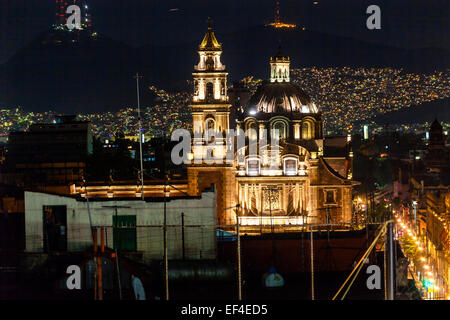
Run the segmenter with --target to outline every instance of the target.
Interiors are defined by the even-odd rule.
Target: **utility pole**
[[[87,188],[87,183],[85,179],[83,177],[83,180],[85,188],[85,195],[88,213],[90,227],[92,240],[93,242],[94,250],[95,250],[97,239],[96,233],[94,232],[90,208],[89,199]],[[94,280],[95,291],[94,298],[96,301],[97,297],[97,274],[98,272],[97,265],[94,260],[95,271]]]
[[[274,235],[274,225],[272,211],[272,205],[271,207],[272,199],[272,193],[274,190],[272,186],[269,189],[269,207],[271,224],[271,228],[272,246],[272,263],[274,268],[275,266],[276,254],[275,239],[273,233]]]
[[[263,219],[264,221],[263,216],[264,207],[263,198],[263,191],[261,191],[260,206],[261,210],[260,211],[260,232],[262,236],[263,230]]]
[[[116,216],[115,223],[115,229],[116,233],[115,236],[117,237],[116,244],[115,253],[116,257],[116,268],[118,284],[119,292],[119,299],[122,300],[122,291],[121,286],[120,271],[119,264],[118,247],[120,242],[119,241],[118,222],[118,211],[116,206],[115,208],[115,218]]]
[[[104,229],[100,228],[101,239],[100,252],[98,251],[97,238],[98,233],[96,228],[93,230],[95,238],[94,239],[94,263],[96,264],[96,268],[95,291],[95,299],[98,300],[103,300],[103,283],[102,260],[102,255],[104,252]]]
[[[239,211],[240,204],[236,204],[236,220],[237,240],[237,260],[238,264],[237,268],[238,274],[238,300],[241,301],[242,299],[242,283],[241,262],[241,252],[240,235],[240,231],[239,214],[238,209]]]
[[[118,227],[118,208],[129,208],[131,207],[124,206],[120,206],[114,205],[116,206],[102,206],[102,208],[113,208],[114,210],[115,215],[114,232],[114,240],[116,243],[114,250],[115,252],[116,270],[119,293],[119,299],[122,300],[122,288],[121,283],[120,272],[119,261],[118,248],[120,245],[120,239]]]
[[[388,243],[388,230],[385,234],[384,253],[383,259],[384,261],[384,286],[385,300],[389,300],[388,291],[388,275],[387,277],[388,269],[387,257]],[[387,225],[386,228],[388,227]]]
[[[167,221],[167,215],[166,194],[166,178],[164,181],[164,234],[164,260],[165,280],[165,300],[169,300],[169,292],[168,273],[168,242]]]
[[[182,259],[185,260],[185,227],[184,218],[184,214],[182,211],[181,215],[182,231]]]
[[[142,139],[142,127],[140,109],[140,96],[139,83],[139,79],[143,77],[138,74],[137,72],[134,78],[136,79],[137,97],[138,116],[139,130],[139,137],[140,157],[140,170],[141,190],[141,197],[143,201],[144,199],[144,174],[143,170]]]
[[[390,274],[389,281],[389,300],[394,300],[394,259],[393,238],[393,222],[391,221],[388,225],[389,246],[389,276]]]
[[[311,252],[310,256],[311,260],[310,266],[311,264],[311,299],[314,300],[315,300],[314,283],[314,255],[313,236],[313,232],[312,225],[310,225],[310,248]]]
[[[105,244],[105,229],[101,227],[100,234],[101,243],[100,250],[101,254],[98,258],[98,288],[99,300],[103,300],[103,279],[102,260],[102,256],[104,252]]]
[[[242,280],[241,259],[241,252],[240,231],[239,212],[239,208],[242,206],[239,203],[234,206],[223,209],[226,210],[235,209],[236,221],[236,231],[237,239],[236,243],[237,249],[236,247],[237,265],[237,276],[238,296],[238,300],[241,301],[242,299]]]
[[[385,240],[384,257],[384,267],[385,271],[384,272],[385,296],[385,300],[394,300],[394,281],[395,277],[394,270],[394,259],[393,236],[393,219],[388,219],[386,226]]]
[[[96,270],[94,278],[94,300],[101,300],[99,299],[98,286],[98,265],[97,240],[97,229],[93,229],[93,236],[94,234],[93,243],[93,253],[94,251],[93,257],[94,265],[96,266]]]
[[[162,155],[163,153],[163,163],[164,185],[163,195],[164,207],[164,262],[165,282],[165,300],[169,300],[169,288],[168,265],[168,243],[167,220],[167,213],[166,194],[167,178],[165,162],[165,135],[163,138],[163,145],[162,143],[163,150]]]
[[[327,235],[328,245],[330,241],[330,217],[329,208],[327,205],[325,208],[326,216],[327,231]]]

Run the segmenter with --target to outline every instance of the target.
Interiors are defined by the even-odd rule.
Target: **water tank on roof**
[[[263,277],[263,285],[268,288],[276,288],[283,287],[284,285],[284,280],[282,276],[276,272],[275,268],[272,267],[269,271],[269,272],[264,274]]]

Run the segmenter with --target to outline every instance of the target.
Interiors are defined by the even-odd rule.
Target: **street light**
[[[238,209],[240,208],[240,204],[236,204],[236,205],[232,207],[224,208],[224,211],[227,210],[236,208],[236,223],[237,243],[237,260],[238,286],[238,301],[242,300],[242,283],[241,262],[241,255],[240,234],[240,229],[239,216]]]
[[[412,203],[413,204],[414,212],[414,224],[416,228],[417,225],[417,206],[418,202],[414,200]]]

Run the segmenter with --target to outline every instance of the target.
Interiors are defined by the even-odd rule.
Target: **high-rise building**
[[[55,123],[39,123],[31,125],[27,132],[11,132],[8,139],[6,159],[3,168],[2,182],[28,186],[49,185],[63,185],[82,181],[88,155],[93,151],[92,131],[90,122],[76,121],[74,116],[59,116]]]
[[[369,125],[365,124],[364,126],[363,124],[363,136],[364,140],[368,140],[369,138]]]
[[[441,125],[436,118],[430,126],[429,135],[428,152],[426,158],[426,163],[429,168],[438,170],[449,166],[449,158],[446,150],[445,143],[445,136],[443,133],[443,129]]]
[[[67,8],[72,5],[76,5],[80,7],[81,13],[81,26],[83,29],[92,28],[92,18],[89,12],[89,8],[87,0],[56,0],[56,4],[55,23],[56,26],[64,26],[66,25],[69,14],[67,14]]]

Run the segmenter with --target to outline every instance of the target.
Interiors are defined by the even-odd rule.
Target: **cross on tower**
[[[213,19],[209,17],[208,16],[206,23],[207,21],[208,27],[208,29],[211,30],[212,28],[213,23]]]

